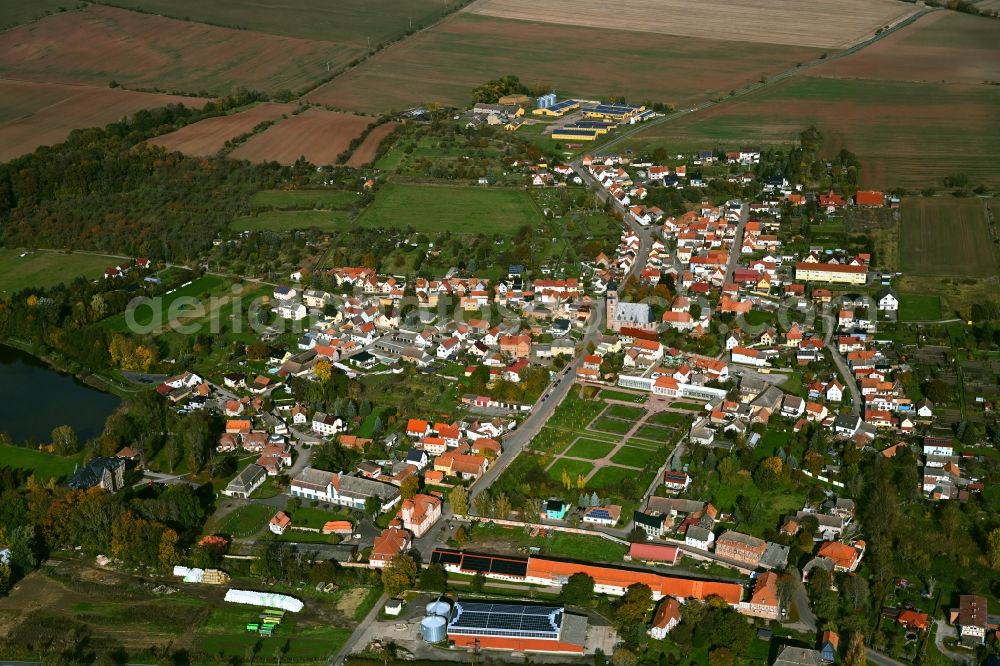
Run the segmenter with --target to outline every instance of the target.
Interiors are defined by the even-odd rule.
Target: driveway
[[[971,665],[975,662],[973,654],[966,654],[953,651],[944,644],[944,637],[957,638],[957,633],[954,626],[949,625],[942,619],[937,619],[935,622],[934,642],[936,647],[941,654],[950,658],[957,663]]]

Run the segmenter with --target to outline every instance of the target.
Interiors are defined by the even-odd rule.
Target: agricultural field
[[[1000,154],[1000,88],[988,86],[926,84],[901,82],[818,78],[810,76],[793,78],[676,121],[649,127],[630,139],[632,149],[667,147],[671,152],[742,145],[749,142],[763,146],[795,142],[802,131],[813,124],[826,136],[825,155],[832,156],[844,147],[856,154],[860,160],[862,186],[876,188],[940,186],[943,177],[964,172],[974,184],[1000,185],[1000,171],[994,168],[995,155]]]
[[[379,145],[398,125],[395,123],[389,122],[378,126],[367,135],[361,144],[351,155],[346,165],[354,168],[367,166],[374,162]]]
[[[199,98],[97,87],[7,80],[0,80],[0,161],[6,161],[31,152],[43,145],[53,145],[62,141],[75,129],[90,127],[100,127],[119,120],[140,110],[175,104],[183,104],[190,107],[201,107],[205,101]]]
[[[806,47],[721,41],[717,38],[665,38],[658,34],[511,20],[460,12],[437,25],[383,51],[309,94],[308,101],[363,112],[399,110],[421,103],[439,102],[448,105],[464,106],[472,103],[471,92],[476,86],[501,74],[516,74],[529,86],[554,87],[561,96],[576,96],[593,99],[621,96],[640,101],[649,100],[678,104],[714,93],[720,94],[821,56],[822,50]],[[594,44],[600,44],[600,57],[595,57]]]
[[[321,42],[221,28],[92,4],[84,9],[55,14],[35,23],[21,26],[0,34],[0,72],[4,77],[43,82],[108,86],[113,80],[128,88],[147,88],[194,93],[225,94],[240,86],[271,92],[304,89],[316,84],[328,74],[328,68],[339,67],[358,55],[362,49],[332,42]]]
[[[250,131],[259,124],[266,121],[274,121],[295,110],[295,105],[265,102],[239,113],[205,119],[150,140],[149,143],[159,146],[170,152],[179,152],[194,156],[212,156],[225,147],[226,142]]]
[[[987,221],[984,201],[977,198],[965,199],[910,197],[904,199],[900,207],[902,221],[901,244],[902,269],[914,275],[988,277],[997,275],[998,269],[996,245]]]
[[[902,29],[851,55],[819,65],[810,74],[817,76],[924,82],[981,84],[985,81],[1000,81],[1000,22],[993,19],[955,12],[939,11],[926,14]]]
[[[51,13],[63,10],[68,4],[62,0],[34,0],[30,2],[23,2],[23,0],[0,0],[0,30],[5,30],[14,26],[39,19]]]
[[[116,0],[117,5],[170,17],[264,33],[324,41],[334,41],[356,48],[367,48],[369,38],[372,46],[403,35],[409,28],[428,24],[456,5],[455,0],[407,0],[403,9],[397,0],[370,0],[364,3],[344,2],[330,2],[326,0],[286,0],[279,2],[250,4],[243,0],[214,0],[210,2],[195,0]]]
[[[455,186],[417,185],[388,183],[377,191],[374,202],[368,206],[358,219],[358,224],[375,227],[404,228],[411,227],[417,231],[431,233],[447,230],[456,233],[512,234],[525,225],[534,225],[542,220],[542,216],[528,193],[520,189],[483,188]]]
[[[70,283],[75,277],[83,276],[92,279],[103,275],[105,268],[121,260],[97,255],[39,251],[35,251],[25,257],[19,257],[23,250],[11,249],[0,249],[0,264],[4,267],[0,274],[0,298],[27,288],[36,288],[49,287],[59,283]]]
[[[273,161],[286,165],[291,165],[302,156],[313,165],[333,165],[340,154],[347,150],[351,141],[360,135],[373,119],[356,115],[333,112],[313,108],[280,122],[252,138],[235,149],[229,156],[235,159],[245,159],[255,163]]]
[[[708,0],[693,4],[679,0],[632,0],[625,5],[601,2],[597,0],[550,0],[540,3],[529,0],[480,0],[465,11],[501,18],[605,29],[631,30],[684,37],[712,39],[724,32],[734,40],[833,49],[845,48],[871,37],[879,27],[895,23],[914,13],[915,9],[890,0],[849,0],[831,4],[804,4],[795,0],[765,0],[753,3],[736,3],[725,0]],[[823,30],[814,29],[822,24]]]

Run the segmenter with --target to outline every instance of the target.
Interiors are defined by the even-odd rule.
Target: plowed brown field
[[[254,162],[275,161],[288,166],[293,163],[301,156],[314,165],[327,165],[334,164],[338,155],[347,149],[352,139],[360,135],[371,122],[371,118],[334,112],[313,108],[274,125],[262,133],[255,136],[232,152],[230,156],[236,159],[244,159]]]
[[[373,130],[367,135],[362,143],[352,154],[347,163],[348,167],[356,167],[367,166],[373,162],[380,143],[387,136],[398,126],[397,123],[384,123]]]
[[[1000,81],[1000,21],[949,11],[939,11],[922,16],[910,25],[849,56],[823,64],[811,71],[812,75],[834,77],[929,82],[981,83],[986,80]]]
[[[0,80],[0,162],[34,151],[40,145],[51,145],[64,140],[73,129],[106,125],[142,109],[152,108],[178,103],[196,107],[201,106],[205,99],[136,92],[116,89],[4,80]]]
[[[184,127],[176,131],[152,139],[150,143],[160,146],[169,151],[176,151],[195,156],[212,156],[225,146],[226,141],[250,131],[260,123],[269,120],[274,120],[287,113],[291,113],[296,107],[292,104],[263,103],[245,111],[231,115],[209,118]]]
[[[917,11],[914,6],[891,0],[741,0],[630,0],[626,4],[595,0],[479,0],[464,11],[501,18],[608,29],[630,30],[688,37],[802,46],[833,49],[845,48],[872,36],[878,28],[894,23]],[[550,45],[555,50],[563,45],[554,40]]]
[[[483,82],[507,74],[515,74],[531,86],[554,86],[560,96],[576,96],[592,99],[623,95],[631,101],[652,100],[678,104],[716,94],[727,94],[730,90],[818,57],[823,52],[816,49],[714,39],[692,39],[655,34],[501,19],[461,12],[433,27],[386,49],[310,94],[308,100],[359,111],[380,112],[431,102],[462,106],[472,103],[471,91]]]
[[[315,83],[327,74],[327,63],[333,69],[351,60],[361,49],[336,44],[222,28],[96,5],[81,10],[58,13],[39,21],[0,33],[0,73],[6,77],[46,82],[77,83],[106,86],[113,80],[127,87],[224,94],[242,86],[268,91],[298,90]]]

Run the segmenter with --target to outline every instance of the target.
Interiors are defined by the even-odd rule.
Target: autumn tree
[[[328,360],[320,360],[314,365],[313,370],[315,376],[320,382],[325,383],[331,379],[333,372],[333,366]]]
[[[1000,569],[1000,528],[994,528],[987,536],[987,555],[990,566],[995,569]]]
[[[56,453],[59,455],[67,456],[75,454],[78,448],[78,439],[75,431],[70,425],[62,425],[53,429],[51,435],[52,443]]]
[[[867,660],[864,642],[864,638],[861,633],[856,631],[852,634],[846,654],[844,662],[845,666],[867,666]]]
[[[615,619],[619,627],[635,624],[642,623],[649,608],[652,603],[652,591],[646,584],[634,583],[627,588],[625,593],[620,600],[615,610]]]
[[[398,554],[393,557],[388,565],[382,571],[381,579],[387,594],[394,597],[413,587],[417,579],[418,568],[413,558],[403,554]]]
[[[419,479],[415,476],[409,476],[400,484],[400,494],[402,499],[405,500],[411,499],[419,492]]]
[[[448,500],[451,504],[454,515],[468,515],[469,511],[469,501],[468,490],[462,486],[457,486],[451,490],[448,496]]]

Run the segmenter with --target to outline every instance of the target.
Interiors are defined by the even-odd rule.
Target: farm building
[[[600,133],[597,129],[583,128],[577,128],[568,127],[564,128],[554,129],[551,135],[553,139],[571,140],[578,141],[592,141],[596,139]]]
[[[569,615],[562,606],[527,605],[458,600],[455,605],[447,629],[448,640],[457,647],[462,647],[554,653],[583,654],[587,628],[587,618],[583,616]]]
[[[549,106],[537,108],[531,112],[535,115],[554,117],[561,117],[569,112],[579,108],[579,102],[572,100],[562,100],[564,101],[555,103]]]

